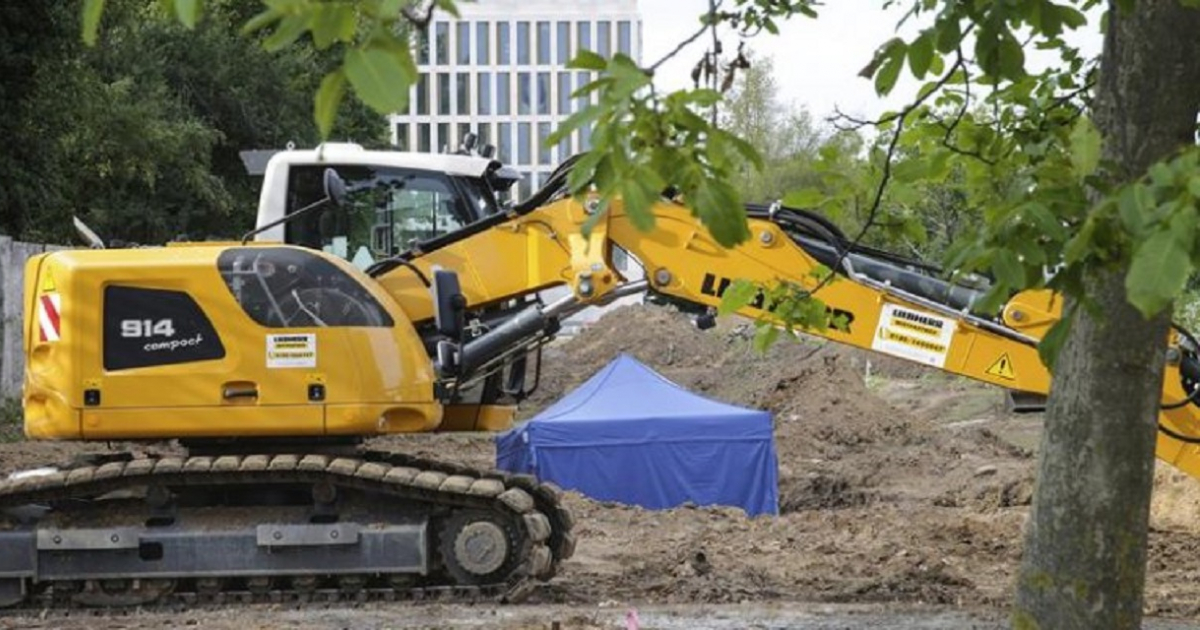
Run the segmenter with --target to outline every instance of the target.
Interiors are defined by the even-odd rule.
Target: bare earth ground
[[[604,318],[575,338],[546,350],[541,387],[524,409],[529,415],[574,387],[621,352],[628,352],[691,391],[730,402],[773,411],[781,470],[781,516],[749,519],[738,509],[685,507],[659,512],[593,501],[573,493],[567,499],[578,520],[579,547],[557,576],[520,607],[433,606],[292,611],[261,608],[160,617],[152,615],[25,621],[29,627],[156,628],[195,625],[211,628],[474,627],[591,629],[624,627],[625,610],[640,608],[643,628],[837,627],[1000,628],[1012,575],[1019,560],[1022,528],[1031,495],[1039,419],[1005,414],[1000,391],[871,354],[817,342],[778,344],[765,358],[754,354],[746,344],[747,328],[732,322],[706,333],[694,329],[685,317],[657,307],[627,307]],[[1200,483],[1163,467],[1157,474],[1146,611],[1159,619],[1148,627],[1181,628],[1200,618]],[[485,468],[495,463],[490,435],[445,434],[378,438],[371,445],[457,460]],[[0,473],[62,459],[82,449],[71,444],[0,444]]]

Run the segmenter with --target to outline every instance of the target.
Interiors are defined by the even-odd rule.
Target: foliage
[[[573,67],[597,71],[597,81],[576,91],[577,96],[594,93],[600,103],[573,116],[568,125],[594,124],[591,158],[580,162],[571,189],[579,194],[592,185],[607,199],[620,194],[633,221],[645,229],[653,223],[648,209],[670,182],[722,244],[733,245],[748,237],[740,196],[728,182],[740,158],[762,168],[755,148],[697,114],[722,99],[718,91],[697,89],[660,96],[653,90],[652,77],[658,63],[645,70],[620,54],[607,61],[586,51],[573,60]],[[281,51],[303,40],[341,60],[323,75],[314,96],[314,118],[323,136],[327,135],[349,87],[360,101],[382,115],[401,109],[417,76],[410,49],[410,32],[427,27],[436,8],[457,16],[456,2],[448,0],[412,4],[404,0],[264,0],[264,9],[245,23],[244,32],[265,33],[262,43],[267,50]],[[731,10],[703,16],[694,40],[721,21],[744,31],[777,32],[777,21],[797,15],[815,16],[813,0],[735,0]],[[157,6],[187,27],[203,23],[199,16],[217,0],[158,0]],[[81,10],[83,40],[98,41],[107,0],[84,0]],[[719,72],[710,61],[707,73]]]
[[[171,21],[159,19],[157,5],[147,0],[109,0],[104,16],[103,46],[88,48],[79,43],[79,4],[65,0],[36,3],[36,11],[0,9],[0,32],[6,45],[0,45],[0,102],[7,113],[0,125],[10,148],[0,158],[7,180],[0,190],[0,230],[24,240],[63,243],[73,239],[69,216],[78,214],[104,237],[144,243],[161,242],[185,233],[195,238],[236,235],[252,225],[258,185],[246,174],[238,152],[245,149],[281,147],[289,141],[312,146],[320,137],[311,119],[311,95],[332,59],[300,46],[276,55],[263,50],[258,39],[236,35],[237,27],[250,17],[244,2],[209,0],[204,16],[191,32]],[[341,135],[370,143],[382,141],[385,130],[373,113],[359,106],[344,112],[337,129]]]
[[[737,74],[731,90],[725,97],[719,122],[721,128],[743,139],[756,149],[762,157],[762,168],[758,169],[748,162],[740,163],[731,180],[745,199],[766,202],[783,198],[788,192],[802,188],[817,186],[819,179],[813,168],[819,151],[828,138],[817,127],[808,111],[781,102],[776,84],[774,63],[770,57],[758,57],[752,53],[746,56],[748,67]],[[834,138],[829,141],[837,145],[841,139]]]
[[[576,92],[581,95],[596,91],[599,101],[570,116],[546,141],[552,145],[583,125],[592,125],[592,150],[576,163],[567,181],[572,195],[596,189],[605,201],[593,221],[602,215],[608,199],[619,195],[634,224],[646,230],[653,226],[650,208],[669,184],[675,186],[722,245],[730,246],[748,238],[748,228],[743,216],[728,209],[742,207],[738,193],[729,181],[741,158],[761,169],[761,159],[753,146],[737,136],[710,124],[696,110],[712,106],[722,95],[706,87],[679,91],[661,98],[651,88],[651,77],[626,56],[619,54],[608,60],[584,50],[568,67],[598,71],[601,77]]]

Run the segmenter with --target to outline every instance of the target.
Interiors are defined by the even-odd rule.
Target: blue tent
[[[770,413],[712,401],[681,388],[624,353],[591,378],[531,420],[496,437],[498,469],[531,474],[599,500],[610,500],[658,510],[690,502],[700,505],[729,505],[743,508],[749,515],[778,514],[778,472]]]

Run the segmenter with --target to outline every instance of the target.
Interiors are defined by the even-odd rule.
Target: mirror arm
[[[259,227],[244,234],[240,243],[244,245],[252,238],[258,234],[288,222],[308,213],[314,209],[318,208],[331,201],[331,197],[325,197],[292,213]]]

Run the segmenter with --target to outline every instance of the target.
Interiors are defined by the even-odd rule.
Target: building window
[[[436,110],[439,115],[449,115],[451,106],[451,88],[450,75],[447,73],[437,73],[437,105]]]
[[[496,76],[496,114],[503,116],[511,115],[511,73],[507,72],[499,72]]]
[[[516,114],[521,115],[527,115],[532,113],[532,105],[531,82],[530,73],[526,72],[521,72],[517,74],[518,109]]]
[[[430,153],[432,144],[431,141],[431,125],[428,123],[419,123],[417,126],[418,135],[417,140],[417,148],[419,152],[426,153]]]
[[[566,115],[571,113],[571,73],[561,72],[556,75],[558,93],[557,104],[557,114],[562,115]]]
[[[416,111],[418,115],[429,115],[429,76],[426,72],[419,75],[416,92],[417,96]]]
[[[557,32],[557,53],[556,62],[561,65],[564,65],[570,61],[571,57],[570,47],[571,41],[571,34],[570,23],[565,21],[561,21],[556,24]]]
[[[510,163],[513,157],[512,150],[512,123],[502,122],[498,124],[498,139],[497,137],[498,158],[501,162]]]
[[[396,137],[395,135],[395,144],[398,150],[403,151],[409,150],[409,123],[398,123],[395,126]]]
[[[497,63],[502,65],[511,63],[511,55],[510,24],[507,22],[496,22],[496,29],[497,33],[496,38],[496,53]]]
[[[632,56],[632,26],[630,21],[619,21],[617,34],[618,38],[617,47],[618,52],[628,56]]]
[[[587,50],[592,51],[591,36],[591,23],[587,21],[581,21],[577,23],[577,51]]]
[[[454,146],[451,140],[450,133],[450,123],[437,123],[437,152],[442,152]]]
[[[518,186],[518,199],[526,199],[532,195],[531,187],[531,182],[532,174],[524,174],[520,180]]]
[[[458,22],[456,30],[457,65],[470,65],[470,23],[466,22]]]
[[[416,38],[417,60],[418,64],[426,66],[429,62],[429,38],[427,29],[417,30]]]
[[[490,44],[489,31],[489,22],[476,22],[476,63],[480,65],[486,65],[490,62],[489,57]]]
[[[597,23],[596,46],[596,52],[601,56],[606,58],[611,55],[611,22],[607,21],[601,21]]]
[[[480,72],[477,77],[477,85],[476,94],[478,115],[489,115],[491,112],[491,75],[486,72]]]
[[[579,137],[578,148],[579,152],[585,152],[591,149],[590,139],[591,135],[591,129],[590,125],[583,125],[579,131]]]
[[[517,125],[518,134],[517,145],[517,163],[522,166],[531,164],[532,160],[532,127],[530,123],[522,122]]]
[[[591,83],[590,73],[586,72],[576,72],[576,91]],[[576,98],[575,107],[576,111],[581,111],[590,104],[590,95],[584,95]]]
[[[550,37],[551,35],[550,22],[546,21],[539,21],[537,24],[537,63],[540,65],[547,65],[551,63],[551,44]]]
[[[470,96],[470,75],[466,73],[460,73],[456,75],[456,96],[457,114],[462,115],[467,115],[471,113],[470,105],[471,101]]]
[[[464,123],[458,123],[457,137],[458,143],[456,146],[461,146],[465,141],[469,133],[471,133],[471,128],[470,123]]]
[[[437,22],[435,25],[435,50],[436,52],[435,63],[441,65],[445,65],[449,64],[449,23],[445,22]]]
[[[547,122],[538,122],[538,164],[544,166],[553,166],[552,147],[547,140],[551,132],[551,123]],[[540,189],[541,183],[538,184]]]
[[[517,65],[530,65],[530,23],[525,21],[517,22]]]
[[[477,125],[478,142],[477,146],[481,148],[493,142],[491,130],[493,124],[489,123],[481,123]]]
[[[537,113],[541,115],[548,115],[550,112],[551,92],[550,77],[550,72],[539,72],[537,75]]]
[[[560,163],[564,161],[572,155],[571,146],[571,139],[574,134],[566,134],[560,141],[558,145],[558,155],[557,159]]]

